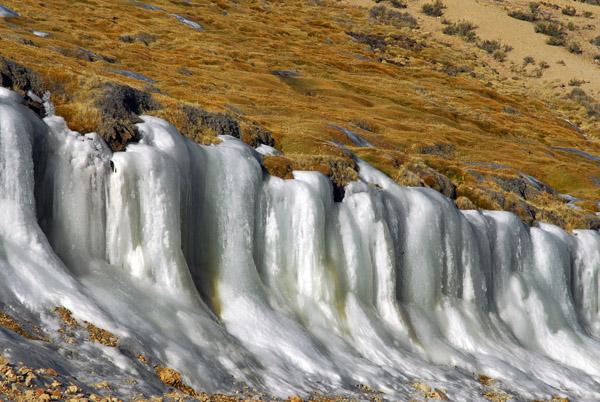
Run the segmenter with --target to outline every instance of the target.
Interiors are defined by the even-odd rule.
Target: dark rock
[[[14,90],[24,96],[28,91],[32,91],[36,95],[41,97],[43,93],[43,81],[38,73],[12,60],[10,60],[0,56],[0,85],[3,87]]]
[[[133,43],[138,42],[147,46],[157,40],[156,36],[148,34],[144,32],[139,32],[141,33],[137,33],[134,35],[125,35],[119,36],[119,40],[120,40],[125,43]]]
[[[586,227],[593,230],[600,230],[600,217],[590,214],[585,214],[584,218],[585,220]]]
[[[112,64],[118,62],[118,59],[114,57],[110,56],[102,56],[94,53],[90,51],[84,49],[80,47],[75,48],[80,52],[90,57],[92,59],[89,61],[97,61],[95,60],[105,61]]]
[[[28,91],[26,98],[25,98],[28,108],[35,112],[39,116],[42,118],[46,116],[46,111],[42,99],[36,95],[32,91]]]
[[[299,77],[301,76],[299,73],[290,71],[282,70],[275,70],[271,72],[273,74],[280,77],[284,78],[293,77]]]
[[[147,111],[160,109],[163,106],[151,97],[149,93],[128,86],[112,83],[106,83],[103,87],[103,94],[96,100],[95,104],[102,116],[102,122],[98,128],[98,132],[106,141],[110,148],[114,151],[118,151],[123,150],[128,142],[139,140],[139,134],[134,124],[143,121],[137,116]]]
[[[526,179],[519,177],[503,178],[497,177],[493,177],[492,180],[500,185],[503,190],[517,195],[525,200],[531,200],[538,197],[540,195],[540,191],[535,187],[529,183]]]
[[[127,35],[121,35],[120,37],[119,35],[119,40],[125,43],[133,43],[135,42],[135,38],[133,36]]]
[[[519,111],[513,108],[508,106],[504,106],[502,109],[502,112],[507,114],[518,115],[520,116],[521,114]]]
[[[190,76],[193,74],[185,67],[181,67],[177,69],[177,72],[180,74],[188,76]]]
[[[489,199],[490,200],[494,203],[498,205],[500,209],[504,209],[506,198],[500,193],[490,189],[484,186],[480,187],[487,195]]]
[[[150,84],[144,86],[144,90],[147,92],[155,94],[168,95],[169,94],[152,85],[148,85]]]
[[[334,202],[342,202],[345,196],[345,191],[343,186],[336,185],[335,183],[331,183],[333,184],[333,194]]]
[[[351,123],[357,127],[365,131],[372,132],[373,132],[373,130],[372,128],[367,122],[363,121],[355,121],[351,120],[350,123]]]
[[[47,48],[64,56],[90,62],[93,62],[97,60],[97,56],[90,52],[83,51],[79,49],[72,49],[56,47],[49,47]]]
[[[520,219],[530,225],[532,225],[540,214],[540,210],[522,200],[515,200],[508,203],[505,210],[515,213]]]
[[[423,154],[430,154],[438,156],[445,159],[450,158],[456,152],[456,148],[453,145],[444,143],[436,143],[435,145],[420,148],[417,152]]]
[[[241,130],[239,124],[232,116],[216,112],[209,112],[204,110],[199,107],[195,107],[185,105],[182,109],[187,118],[187,132],[197,131],[199,129],[210,129],[217,135],[230,135],[237,138],[241,138]]]
[[[99,55],[93,52],[87,50],[80,47],[77,47],[74,49],[55,47],[51,46],[47,48],[64,56],[90,62],[101,61],[105,61],[112,64],[116,63],[119,61],[117,58],[110,56]]]
[[[29,39],[25,38],[21,38],[20,42],[26,45],[36,47],[40,47],[35,42]]]
[[[468,172],[472,177],[476,179],[478,183],[480,183],[485,180],[485,176],[473,170],[469,169]]]
[[[427,186],[439,192],[445,196],[451,199],[456,199],[456,187],[448,177],[428,167],[417,167],[415,168],[409,169],[418,176],[423,182]]]
[[[274,146],[274,141],[270,132],[261,125],[255,122],[250,123],[244,132],[243,136],[244,141],[248,143],[255,148],[262,144],[270,146]]]

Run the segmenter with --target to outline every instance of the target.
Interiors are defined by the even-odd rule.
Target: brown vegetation
[[[330,176],[337,188],[357,177],[353,160],[327,141],[336,140],[401,183],[441,188],[440,183],[444,174],[459,191],[460,205],[515,210],[539,210],[529,222],[544,218],[567,227],[590,227],[589,215],[566,208],[562,199],[546,195],[543,201],[524,200],[526,209],[512,195],[502,204],[485,189],[465,191],[482,185],[469,174],[471,162],[490,162],[512,167],[543,181],[559,193],[567,193],[588,201],[597,197],[594,165],[574,155],[552,153],[548,146],[565,146],[600,155],[600,146],[587,140],[562,119],[563,115],[583,128],[592,140],[598,136],[594,102],[580,94],[566,98],[532,87],[525,92],[520,82],[505,79],[490,68],[485,60],[510,61],[513,53],[503,39],[484,37],[455,50],[417,27],[422,3],[403,2],[408,8],[399,9],[388,1],[363,9],[336,2],[313,2],[295,1],[264,4],[254,0],[241,0],[233,7],[217,0],[187,4],[156,0],[152,4],[200,23],[206,31],[195,30],[160,11],[147,10],[138,4],[101,0],[76,7],[57,0],[45,1],[42,13],[38,1],[5,1],[23,16],[9,19],[12,26],[0,25],[4,57],[38,73],[44,90],[50,90],[57,111],[74,130],[102,132],[107,140],[121,136],[111,147],[117,151],[137,135],[132,129],[137,112],[154,114],[173,123],[188,136],[205,145],[217,142],[216,134],[233,134],[255,147],[263,142],[285,152],[283,157],[265,157],[266,170],[280,177],[290,178],[292,169],[314,169]],[[132,88],[141,106],[140,110],[102,103],[110,88]],[[541,65],[528,64],[519,74],[524,78],[548,75],[558,66],[537,57]],[[328,123],[353,130],[377,148],[359,148],[341,134],[326,127]],[[451,144],[456,151],[444,157],[418,152],[439,143]],[[111,107],[131,118],[112,138]],[[530,8],[524,3],[529,13],[537,15],[554,12],[557,17],[584,18],[578,8],[576,16],[565,15],[544,5]],[[458,21],[451,28],[468,40],[476,39],[474,25]],[[127,70],[151,79],[153,83],[116,74],[115,70]],[[592,35],[579,43],[584,55],[590,55]],[[486,174],[520,176],[514,169],[501,172],[486,168]],[[42,39],[27,31],[36,29],[53,35]],[[452,14],[452,1],[445,1],[444,15]],[[25,44],[17,38],[32,40],[37,46]],[[75,52],[59,52],[55,49],[70,49]],[[552,218],[565,212],[566,217]]]

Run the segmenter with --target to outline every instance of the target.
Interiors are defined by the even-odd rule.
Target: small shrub
[[[429,3],[423,4],[422,8],[422,12],[427,15],[437,17],[439,17],[443,15],[443,11],[446,7],[442,2],[441,0],[436,0],[432,3]]]
[[[560,60],[556,62],[558,63],[557,64],[565,66],[566,65],[564,61],[565,60]]]
[[[589,18],[589,19],[593,18],[593,13],[589,11],[585,11],[584,10],[583,15],[585,18]]]
[[[407,6],[403,1],[399,0],[390,0],[390,3],[393,7],[398,8],[407,8]]]
[[[512,50],[512,47],[508,45],[502,45],[500,41],[496,40],[485,40],[478,42],[477,47],[485,51],[489,54],[493,54],[493,57],[501,61],[505,60],[506,53]]]
[[[520,10],[515,10],[508,12],[508,16],[517,19],[530,22],[534,22],[538,20],[538,16],[536,14],[528,12],[524,12]]]
[[[350,122],[357,127],[361,129],[366,131],[373,132],[373,128],[370,126],[368,122],[364,121],[357,121],[351,120]]]
[[[536,33],[541,33],[548,36],[555,37],[559,37],[564,35],[564,32],[561,26],[557,23],[550,21],[541,21],[536,23],[534,28]]]
[[[574,88],[567,96],[567,98],[573,100],[586,109],[588,116],[592,117],[596,117],[600,115],[600,105],[594,98],[590,96],[583,90],[579,88]]]
[[[546,41],[547,44],[553,46],[564,46],[566,45],[566,41],[564,37],[560,36],[550,36]]]
[[[569,87],[570,86],[579,86],[585,82],[584,80],[580,80],[573,78],[568,82]]]
[[[387,9],[384,5],[379,5],[381,6],[376,6],[370,9],[369,11],[369,15],[373,18],[377,19],[381,19],[385,18],[388,10]]]
[[[583,52],[580,46],[575,42],[570,42],[566,47],[569,52],[575,54],[580,54]]]
[[[572,6],[566,6],[561,9],[562,14],[570,16],[575,16],[576,14],[576,9]]]
[[[481,49],[485,51],[490,54],[497,50],[500,50],[502,47],[500,42],[496,40],[483,40],[478,43],[477,46]]]
[[[494,59],[498,60],[498,61],[502,62],[504,61],[506,57],[506,53],[502,50],[495,50],[493,54]]]
[[[541,4],[542,3],[535,3],[533,2],[528,4],[530,11],[532,14],[537,13],[538,10]]]
[[[539,67],[542,69],[546,69],[550,68],[550,66],[547,62],[543,61],[542,61],[540,62],[539,63]]]
[[[577,29],[577,27],[573,22],[569,21],[567,25],[567,29],[570,31],[576,31]]]
[[[473,71],[473,67],[469,65],[465,64],[462,64],[456,65],[448,63],[444,63],[440,70],[438,70],[450,76],[457,76],[461,73],[469,73],[474,74]]]
[[[596,46],[600,47],[600,36],[598,36],[596,37],[590,41],[590,43]]]
[[[525,67],[529,64],[534,64],[535,62],[534,58],[530,56],[528,56],[523,59],[523,67]]]
[[[392,10],[388,10],[385,6],[381,5],[380,6],[376,6],[370,9],[369,13],[371,17],[383,23],[389,24],[399,28],[406,27],[413,28],[417,28],[418,24],[416,20],[412,15],[407,12],[401,12]]]
[[[468,42],[472,42],[476,40],[477,36],[474,30],[478,27],[470,22],[464,20],[447,26],[442,30],[443,34],[460,36],[461,37]]]

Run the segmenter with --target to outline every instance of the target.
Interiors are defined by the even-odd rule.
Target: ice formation
[[[80,135],[68,129],[63,119],[54,115],[40,120],[15,93],[0,88],[0,308],[24,315],[46,328],[57,327],[48,311],[60,305],[72,310],[75,316],[118,334],[118,348],[90,345],[68,354],[66,344],[52,346],[25,340],[0,326],[0,342],[11,358],[53,360],[60,369],[84,374],[136,378],[138,388],[148,392],[161,387],[152,370],[138,361],[140,353],[181,372],[186,383],[206,392],[231,392],[236,381],[281,397],[318,391],[338,394],[353,393],[359,383],[384,392],[387,400],[405,399],[413,380],[444,389],[452,401],[485,401],[474,373],[500,379],[519,401],[562,395],[581,401],[600,400],[600,320],[598,307],[600,235],[593,231],[578,231],[573,235],[551,225],[527,228],[513,213],[457,210],[449,200],[427,188],[404,188],[359,159],[360,181],[347,184],[343,202],[333,202],[331,182],[317,172],[295,172],[293,181],[269,176],[261,167],[261,155],[236,139],[225,137],[220,145],[207,147],[192,142],[165,121],[146,115],[138,126],[143,140],[113,154],[97,134]]]

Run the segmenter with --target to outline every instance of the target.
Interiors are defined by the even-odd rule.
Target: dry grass
[[[575,101],[558,98],[552,93],[523,91],[519,83],[502,79],[481,63],[481,50],[457,51],[412,26],[391,30],[398,12],[391,8],[371,16],[368,10],[333,2],[290,1],[265,3],[254,0],[240,0],[235,6],[216,0],[201,2],[192,0],[192,6],[163,0],[154,0],[150,3],[200,23],[206,31],[193,30],[166,13],[144,9],[136,3],[113,0],[95,0],[79,4],[54,0],[45,2],[9,0],[3,3],[24,15],[8,22],[23,29],[46,31],[54,36],[45,39],[0,23],[4,55],[38,71],[53,92],[52,100],[72,128],[84,132],[95,130],[101,118],[93,103],[103,82],[110,81],[156,92],[153,96],[165,107],[154,113],[183,129],[186,121],[180,110],[182,105],[199,106],[208,111],[232,114],[232,107],[243,129],[257,121],[271,133],[277,148],[286,154],[285,158],[266,158],[267,168],[279,177],[288,177],[292,168],[320,170],[341,184],[357,176],[351,161],[327,142],[335,138],[404,185],[416,181],[400,168],[404,162],[415,166],[424,163],[416,150],[441,142],[452,144],[457,150],[450,158],[433,161],[432,167],[441,172],[452,170],[459,172],[450,178],[458,186],[465,185],[470,162],[491,162],[514,167],[541,180],[560,192],[591,200],[599,194],[593,181],[595,166],[567,153],[549,152],[548,146],[565,146],[600,155],[599,145],[588,142],[562,119],[562,115],[586,127],[591,137],[600,134],[584,107]],[[375,143],[376,149],[357,148],[342,134],[328,128],[326,123],[342,126]],[[79,47],[117,63],[64,56],[52,48],[75,49]],[[110,72],[105,68],[131,70],[156,80],[152,85]],[[210,130],[184,133],[205,145],[217,141]],[[460,193],[479,207],[490,205],[473,191]],[[347,32],[369,35],[370,43],[354,40]],[[291,71],[300,76],[273,75],[274,70]],[[365,121],[371,132],[352,124]],[[551,201],[548,209],[560,208],[560,201]],[[37,46],[26,45],[17,38],[32,40]]]

